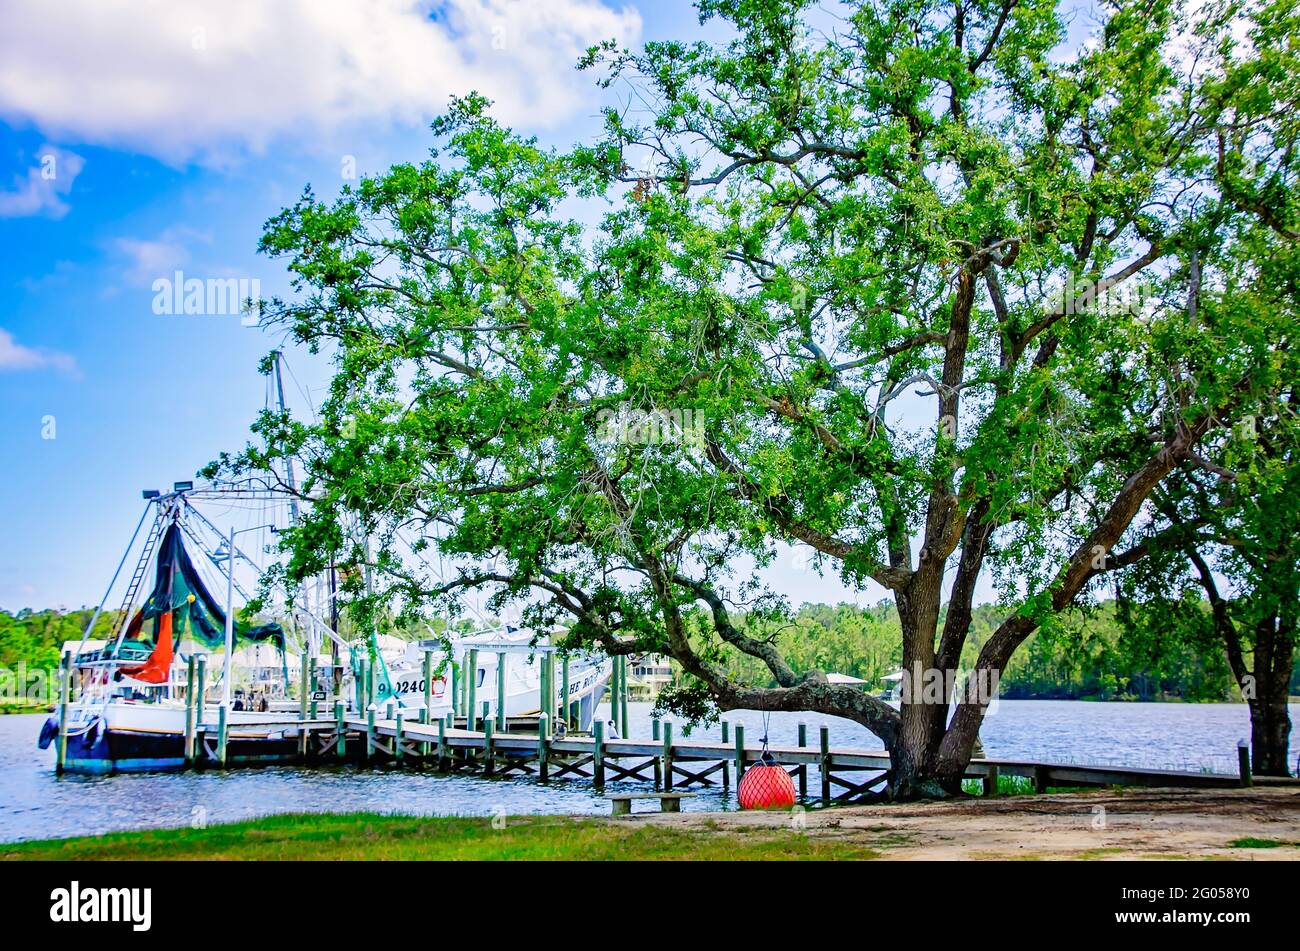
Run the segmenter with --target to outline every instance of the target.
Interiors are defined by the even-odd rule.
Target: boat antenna
[[[299,512],[297,500],[297,490],[295,472],[292,456],[285,455],[285,479],[290,491],[290,495],[288,504],[290,516],[290,524],[295,525],[298,519]],[[282,371],[283,352],[275,349],[272,353],[273,359],[273,370],[277,395],[277,408],[282,416],[286,411]]]
[[[299,520],[298,495],[293,457],[287,453],[284,458],[285,472],[285,481],[289,490],[288,506],[290,527],[295,526]],[[282,350],[272,350],[272,362],[278,410],[282,417],[287,412],[284,393],[283,372],[284,356]],[[302,640],[302,647],[304,654],[316,655],[319,650],[319,641],[313,626],[306,625]],[[304,585],[300,590],[303,605],[310,614],[312,607],[309,588]]]

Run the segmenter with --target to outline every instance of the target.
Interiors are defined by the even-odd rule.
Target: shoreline
[[[1074,702],[1105,705],[1110,704],[1122,705],[1127,704],[1151,704],[1189,706],[1210,706],[1215,705],[1248,706],[1244,700],[1191,700],[1176,697],[1143,699],[1132,697],[1117,697],[1105,698],[1093,696],[1069,697],[1047,696],[1004,696],[999,700],[1019,702]],[[53,714],[57,712],[58,705],[45,703],[29,707],[16,707],[0,703],[0,716],[15,715]],[[1300,705],[1300,695],[1288,697],[1287,705]]]
[[[0,860],[162,860],[215,859],[354,860],[378,858],[450,859],[669,859],[1098,860],[1259,859],[1300,861],[1300,791],[1290,786],[1220,790],[1109,790],[890,805],[846,806],[797,812],[640,813],[621,818],[574,816],[424,817],[370,813],[285,814],[198,829],[178,828],[0,844]]]

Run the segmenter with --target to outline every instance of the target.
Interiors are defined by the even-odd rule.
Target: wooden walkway
[[[562,779],[588,780],[600,789],[613,782],[642,782],[666,791],[690,787],[717,787],[726,790],[761,759],[763,748],[746,743],[743,725],[723,726],[724,742],[690,739],[675,740],[669,723],[651,741],[604,737],[604,724],[597,721],[593,735],[552,736],[535,720],[532,732],[494,732],[490,721],[477,731],[444,721],[429,723],[347,716],[340,707],[333,719],[294,719],[259,725],[256,732],[297,738],[302,762],[324,764],[341,761],[416,766],[447,772],[471,772],[489,776],[533,776],[544,782]],[[979,782],[985,795],[996,795],[999,776],[1028,778],[1038,792],[1049,788],[1131,786],[1148,787],[1225,788],[1251,784],[1248,768],[1243,775],[1187,771],[985,759],[971,761],[965,776]],[[800,725],[797,746],[768,746],[769,755],[792,775],[802,800],[809,801],[809,781],[816,779],[815,802],[850,802],[880,790],[889,778],[890,760],[887,752],[831,747],[828,727],[820,727],[817,746],[808,746],[806,726]],[[248,726],[230,735],[251,736]],[[211,736],[209,724],[199,730]]]
[[[546,713],[493,722],[485,702],[479,719],[473,678],[465,679],[458,715],[430,723],[380,717],[373,705],[365,716],[348,715],[342,699],[335,698],[332,717],[319,717],[317,699],[309,696],[312,669],[304,655],[298,717],[228,725],[224,709],[217,723],[199,723],[196,706],[187,707],[183,765],[193,767],[284,763],[387,763],[495,776],[531,775],[544,782],[559,779],[590,780],[598,789],[619,781],[649,783],[664,791],[694,786],[727,789],[764,756],[764,748],[746,743],[743,724],[721,723],[721,742],[685,738],[675,742],[671,723],[652,722],[651,740],[605,737],[603,720],[594,722],[592,735],[558,735]],[[1050,788],[1133,786],[1142,787],[1222,788],[1253,785],[1300,785],[1300,778],[1252,778],[1247,748],[1238,747],[1238,774],[990,759],[972,760],[964,777],[978,782],[985,795],[996,795],[1000,777],[1026,778],[1039,793]],[[891,762],[886,751],[831,747],[828,726],[819,727],[816,747],[809,745],[807,725],[799,723],[796,746],[768,746],[767,755],[793,776],[801,801],[810,802],[809,782],[816,777],[816,799],[824,804],[852,801],[881,791],[889,781]],[[560,698],[555,697],[554,653],[547,652],[543,681],[544,709],[570,711],[568,661],[563,662]],[[64,769],[70,678],[62,674],[60,689],[57,771]],[[624,674],[616,667],[611,691],[618,722],[628,723]],[[203,696],[203,659],[191,657],[188,683],[197,685],[189,694]],[[247,752],[257,744],[240,743],[240,755],[228,756],[230,740],[271,739],[264,752]],[[432,686],[431,653],[425,652],[425,683]],[[474,649],[467,653],[467,668],[477,668]],[[426,709],[431,703],[430,686],[426,686]],[[498,709],[505,705],[498,683]],[[457,698],[454,668],[452,695]]]

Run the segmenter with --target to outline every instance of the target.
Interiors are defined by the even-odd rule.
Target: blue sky
[[[256,363],[279,341],[236,316],[174,316],[155,314],[153,282],[181,270],[188,279],[258,279],[265,298],[285,289],[283,267],[254,253],[262,224],[310,183],[322,197],[338,190],[349,157],[362,175],[424,156],[430,141],[427,125],[452,95],[476,89],[493,98],[503,121],[555,144],[568,144],[596,126],[599,109],[610,99],[572,65],[586,46],[611,36],[631,46],[649,39],[718,36],[721,26],[702,27],[687,0],[233,0],[10,0],[0,38],[0,319],[0,609],[97,603],[140,512],[139,492],[190,477],[220,451],[240,448],[267,392]],[[850,597],[834,580],[817,578],[794,553],[773,571],[776,582],[798,601]],[[290,367],[309,392],[327,378],[323,360],[289,350]],[[291,384],[288,402],[300,410],[305,397]],[[855,600],[877,601],[882,590],[859,593]]]
[[[696,15],[686,2],[603,3],[598,0],[447,0],[302,0],[157,3],[71,0],[62,4],[7,3],[0,50],[0,268],[0,609],[97,603],[140,512],[139,491],[189,477],[221,450],[239,448],[266,393],[256,362],[277,340],[234,316],[173,316],[154,314],[152,282],[180,270],[189,278],[259,278],[264,297],[284,288],[283,269],[254,253],[263,222],[311,183],[322,196],[341,186],[344,157],[353,156],[361,174],[425,155],[429,123],[452,94],[479,88],[496,99],[507,122],[561,145],[592,127],[602,100],[590,77],[571,68],[584,46],[611,35],[630,43],[699,33]],[[290,366],[309,390],[325,380],[324,362],[290,350]],[[301,406],[303,397],[290,382],[289,402]]]

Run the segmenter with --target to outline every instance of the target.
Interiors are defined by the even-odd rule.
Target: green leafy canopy
[[[978,578],[992,576],[1012,612],[982,646],[975,665],[998,671],[1039,622],[1087,595],[1107,573],[1141,555],[1151,491],[1294,376],[1296,16],[1294,5],[1108,3],[1089,43],[1071,48],[1064,13],[1052,0],[875,0],[824,10],[797,0],[706,0],[699,14],[729,21],[728,42],[655,42],[634,53],[602,45],[585,57],[611,99],[603,134],[567,150],[546,148],[497,124],[482,97],[459,99],[433,127],[436,147],[424,163],[398,165],[324,201],[310,191],[267,224],[261,249],[287,262],[296,294],[268,309],[296,341],[330,354],[335,376],[317,424],[268,414],[256,426],[263,443],[213,469],[265,468],[286,455],[302,461],[309,513],[289,535],[290,573],[301,578],[334,560],[377,564],[381,596],[416,610],[452,610],[467,587],[522,604],[532,626],[566,625],[565,645],[671,653],[713,704],[827,711],[859,718],[892,745],[923,736],[920,760],[972,740],[984,707],[972,699],[948,727],[929,710],[895,709],[786,662],[778,639],[752,638],[730,621],[735,610],[781,617],[788,609],[756,572],[796,543],[851,585],[880,584],[899,607],[903,663],[955,668],[965,643]],[[760,660],[775,687],[733,675],[719,645]],[[423,547],[438,572],[408,556],[404,543]]]

